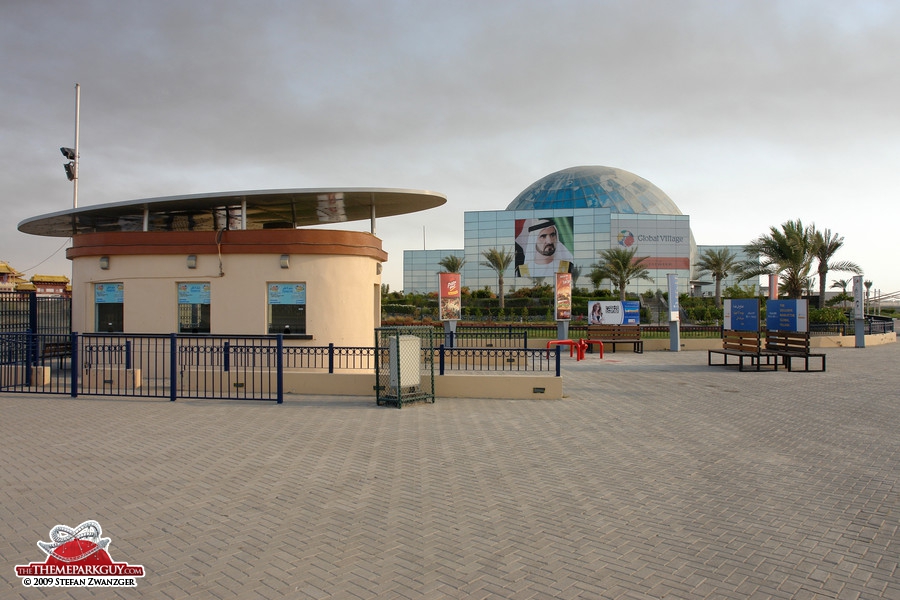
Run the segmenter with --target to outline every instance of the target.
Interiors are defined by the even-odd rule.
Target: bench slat
[[[808,332],[796,332],[772,331],[766,333],[766,350],[780,356],[789,371],[793,371],[793,358],[799,358],[804,360],[804,371],[826,371],[826,358],[824,353],[813,353],[810,349],[810,337]],[[820,369],[810,369],[810,358],[820,358]]]
[[[612,345],[613,352],[615,352],[617,343],[629,343],[633,345],[633,351],[636,353],[643,353],[643,342],[641,339],[641,328],[637,325],[588,325],[588,337],[594,340],[599,340],[606,344]]]

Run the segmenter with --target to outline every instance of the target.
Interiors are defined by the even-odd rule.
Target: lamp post
[[[80,86],[77,82],[75,85],[76,94],[75,107],[75,141],[74,148],[63,147],[59,148],[63,156],[70,161],[64,164],[64,168],[67,178],[73,182],[73,208],[77,208],[78,204],[79,142],[80,102]]]

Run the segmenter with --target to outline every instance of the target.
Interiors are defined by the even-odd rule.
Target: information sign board
[[[792,299],[790,300],[768,300],[766,304],[766,322],[767,330],[772,331],[781,331],[804,332],[808,332],[808,319],[807,315],[808,303],[807,299]]]
[[[759,331],[759,300],[755,298],[753,299],[726,299],[724,302],[724,329],[735,331]]]

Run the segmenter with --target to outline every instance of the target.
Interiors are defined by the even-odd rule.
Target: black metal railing
[[[448,371],[489,371],[493,372],[516,371],[549,372],[555,370],[555,376],[560,376],[561,372],[560,350],[559,346],[549,349],[503,348],[448,348],[442,345],[438,351],[439,374],[443,375]]]
[[[508,330],[469,330],[443,333],[444,345],[449,348],[464,347],[491,348],[527,348],[528,342],[528,331],[524,329],[520,330],[506,329]]]
[[[28,332],[46,334],[68,334],[71,330],[71,299],[66,297],[39,297],[34,291],[24,292],[12,292],[2,291],[0,295],[0,333]]]

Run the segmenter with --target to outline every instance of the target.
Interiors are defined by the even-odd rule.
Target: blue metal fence
[[[375,371],[376,356],[374,347],[304,346],[285,346],[283,336],[233,336],[126,334],[42,334],[21,332],[0,334],[0,391],[51,394],[153,397],[166,399],[191,398],[283,401],[283,379],[285,370],[336,373],[344,372]],[[560,355],[558,350],[515,348],[449,348],[442,346],[421,351],[435,353],[434,360],[440,364],[439,376],[454,371],[545,372],[560,376]]]

